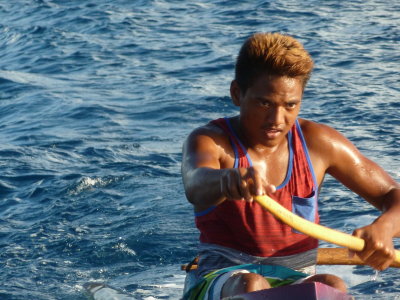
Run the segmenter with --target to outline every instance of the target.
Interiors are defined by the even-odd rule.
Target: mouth
[[[273,128],[266,128],[262,130],[264,131],[264,133],[267,138],[272,139],[277,138],[280,134],[281,136],[282,130],[283,129]]]

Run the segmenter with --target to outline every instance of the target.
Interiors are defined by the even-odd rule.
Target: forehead
[[[246,94],[289,94],[295,96],[302,95],[303,89],[302,82],[299,78],[293,77],[282,76],[270,75],[263,75],[256,78],[252,85],[247,89]]]

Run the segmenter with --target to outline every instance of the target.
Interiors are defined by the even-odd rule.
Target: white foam
[[[75,188],[69,191],[71,192],[68,192],[72,195],[76,195],[86,190],[89,190],[93,188],[99,187],[103,187],[110,183],[110,180],[104,180],[101,178],[95,178],[86,177],[82,178]]]
[[[62,80],[53,78],[39,74],[16,71],[0,70],[0,77],[17,83],[26,84],[44,87],[55,87],[59,88],[60,86],[64,86],[66,82]],[[72,79],[67,79],[70,80]]]
[[[112,248],[117,249],[130,255],[135,256],[137,255],[135,251],[127,246],[125,243],[118,243],[117,245]]]

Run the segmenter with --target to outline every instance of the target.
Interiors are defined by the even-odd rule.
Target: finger
[[[263,194],[271,194],[275,192],[276,190],[276,186],[269,183],[264,179],[262,179],[262,183],[261,183],[263,187]]]
[[[248,201],[252,201],[253,199],[252,195],[249,189],[249,185],[245,179],[241,179],[239,183],[239,190],[240,194],[244,199]]]
[[[390,266],[394,259],[394,252],[390,251],[390,249],[386,249],[384,250],[375,252],[371,255],[368,258],[365,262],[369,265],[376,269],[380,271],[384,270]]]
[[[374,241],[368,240],[368,236],[362,228],[354,231],[353,235],[365,239],[365,245],[363,250],[356,253],[365,263],[378,270],[383,270],[389,267],[392,262],[393,262],[395,254],[394,252],[394,248],[386,245],[383,241],[377,240]]]
[[[386,257],[387,257],[386,261],[382,264],[381,269],[382,270],[384,270],[390,267],[393,262],[394,262],[395,258],[395,253],[394,249],[390,249],[388,253],[386,250]]]
[[[366,262],[369,256],[370,256],[373,254],[374,250],[370,248],[368,243],[365,243],[364,248],[360,251],[351,251],[351,252],[356,254],[359,258]],[[364,231],[361,229],[357,229],[353,231],[353,236],[355,236],[364,239]]]
[[[251,193],[254,195],[262,195],[266,192],[265,191],[263,187],[263,180],[261,176],[259,174],[254,168],[250,168],[249,170],[249,174],[253,183],[251,187]]]
[[[230,192],[232,196],[231,199],[238,200],[243,200],[244,198],[244,197],[241,191],[241,183],[239,175],[229,179],[229,186]]]
[[[271,184],[268,184],[268,186],[266,188],[267,193],[275,193],[276,189],[276,186]]]
[[[221,190],[221,194],[227,198],[228,199],[236,199],[240,198],[238,194],[238,192],[235,192],[235,188],[231,183],[230,177],[224,177],[220,179]]]
[[[238,190],[242,198],[243,198],[248,201],[252,201],[254,193],[252,192],[253,182],[252,175],[253,171],[251,167],[249,168],[243,168],[237,169],[237,178]]]
[[[276,187],[268,182],[265,177],[266,176],[262,176],[258,170],[254,168],[251,168],[251,172],[252,179],[254,183],[254,190],[251,192],[256,195],[261,195],[266,194],[273,193],[276,191]]]
[[[379,243],[373,243],[374,248],[376,249],[374,253],[368,258],[368,261],[375,266],[375,268],[379,270],[383,270],[390,266],[390,264],[394,261],[395,255],[394,248],[392,247],[386,246],[381,242],[377,242]]]
[[[248,183],[246,179],[246,175],[247,171],[246,169],[241,168],[235,170],[235,176],[231,179],[235,182],[232,183],[236,188],[238,196],[240,196],[241,199],[248,200],[251,198],[251,194],[248,190]]]

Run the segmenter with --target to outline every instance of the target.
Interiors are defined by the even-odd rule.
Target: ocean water
[[[188,132],[216,117],[235,115],[237,111],[229,99],[229,85],[233,75],[234,60],[241,44],[249,34],[259,31],[277,31],[290,34],[302,41],[315,59],[316,67],[305,94],[301,116],[333,126],[355,143],[363,153],[384,167],[396,180],[400,179],[399,135],[400,131],[400,87],[399,83],[400,5],[395,1],[376,0],[356,1],[260,1],[103,0],[0,0],[0,299],[87,299],[83,286],[87,282],[105,282],[137,299],[180,299],[184,278],[179,264],[189,262],[196,253],[197,236],[191,207],[185,199],[180,176],[181,146]],[[378,214],[372,207],[328,177],[321,194],[321,218],[324,225],[350,233],[355,228],[370,223]],[[400,273],[392,268],[381,272],[374,281],[375,272],[367,267],[321,267],[322,271],[341,274],[357,299],[400,299]]]

